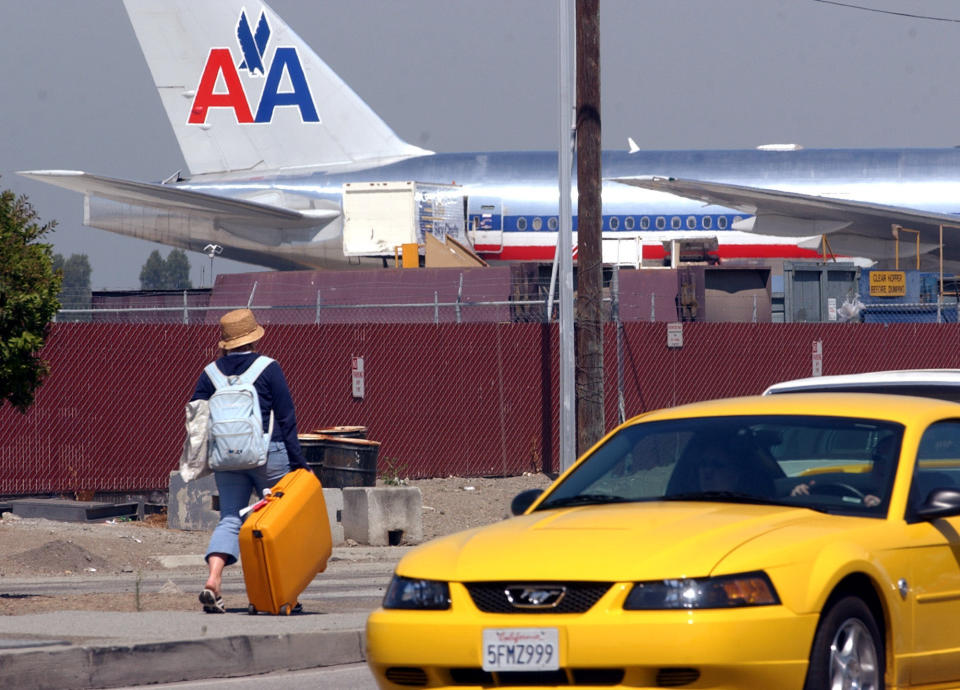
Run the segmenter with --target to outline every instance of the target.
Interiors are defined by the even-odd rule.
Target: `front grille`
[[[625,673],[623,669],[589,668],[570,669],[569,673],[562,670],[538,672],[515,672],[491,673],[478,668],[454,668],[449,671],[453,685],[496,687],[505,686],[592,686],[615,686],[622,683]]]
[[[611,587],[613,583],[583,582],[538,582],[534,583],[510,581],[496,582],[466,583],[466,586],[471,597],[478,609],[486,613],[582,613],[588,611]],[[555,607],[539,608],[518,607],[507,598],[506,589],[514,587],[547,588],[565,588],[565,594]]]
[[[388,680],[395,684],[406,686],[422,687],[427,685],[427,675],[423,669],[415,667],[391,667],[386,670],[385,675]]]
[[[696,682],[699,678],[700,674],[698,670],[693,668],[662,668],[658,670],[656,677],[656,683],[657,687],[678,687]]]

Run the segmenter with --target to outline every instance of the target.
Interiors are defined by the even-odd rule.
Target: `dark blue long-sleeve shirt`
[[[274,426],[271,441],[284,442],[292,468],[307,467],[298,439],[297,425],[292,397],[280,365],[274,360],[264,370],[254,383],[258,395],[265,433],[268,429],[271,409],[274,415]],[[256,351],[224,355],[216,361],[217,368],[225,375],[229,376],[242,374],[259,355]],[[215,387],[204,370],[200,376],[191,400],[209,399],[215,391]]]

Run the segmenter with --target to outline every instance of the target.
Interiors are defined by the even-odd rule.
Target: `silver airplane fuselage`
[[[960,217],[960,149],[813,150],[778,151],[750,150],[603,152],[603,239],[640,235],[645,260],[658,260],[666,254],[662,243],[676,237],[717,237],[719,259],[809,259],[819,255],[812,226],[806,247],[771,227],[760,234],[739,229],[752,229],[753,214],[747,209],[731,208],[622,184],[613,178],[656,176],[692,179],[799,193],[836,199],[905,207]],[[345,173],[329,172],[267,176],[254,180],[198,178],[179,186],[195,191],[244,199],[257,198],[269,192],[340,206],[344,183],[406,180],[459,185],[468,201],[467,214],[475,249],[487,260],[552,260],[556,247],[559,192],[555,151],[435,154]],[[305,246],[295,263],[315,265]],[[574,227],[576,231],[577,192],[573,189]],[[339,233],[332,233],[331,244],[341,241]]]

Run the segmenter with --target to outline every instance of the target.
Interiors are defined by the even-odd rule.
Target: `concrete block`
[[[178,471],[172,471],[170,477],[168,509],[168,528],[175,529],[201,531],[211,531],[216,525],[220,518],[216,485],[213,474],[188,483],[183,482]],[[345,542],[342,520],[344,506],[342,489],[323,489],[331,531],[333,545],[341,545]],[[251,503],[256,499],[256,494],[251,494]]]
[[[417,543],[423,540],[422,511],[422,495],[419,487],[343,487],[343,527],[345,539],[352,539],[358,543],[379,546]]]
[[[23,518],[31,518],[36,517],[59,521],[78,522],[88,522],[99,521],[114,518],[136,518],[138,514],[138,503],[112,503],[89,501],[81,501],[65,499],[29,498],[11,500],[13,514]]]
[[[330,489],[324,488],[323,493],[330,525],[333,545],[342,545],[345,540],[342,519],[344,504],[343,494],[341,489],[333,488]]]
[[[172,471],[170,475],[168,506],[168,527],[172,529],[204,531],[211,531],[219,520],[219,512],[212,507],[212,500],[217,491],[213,474],[187,483],[182,480],[178,471]]]

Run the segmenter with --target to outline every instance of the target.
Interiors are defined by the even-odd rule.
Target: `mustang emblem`
[[[566,594],[566,588],[561,586],[553,587],[537,587],[511,586],[503,590],[507,599],[515,608],[553,608],[557,606]]]

